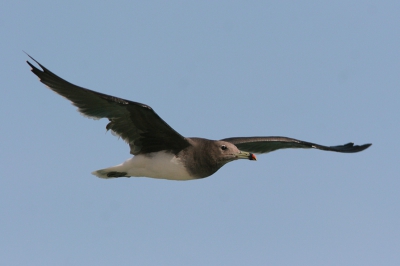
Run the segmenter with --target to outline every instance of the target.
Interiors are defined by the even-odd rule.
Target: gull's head
[[[244,151],[239,150],[235,145],[229,142],[223,141],[216,141],[214,144],[213,150],[217,153],[219,158],[226,163],[235,160],[240,159],[257,160],[256,156],[252,153]]]

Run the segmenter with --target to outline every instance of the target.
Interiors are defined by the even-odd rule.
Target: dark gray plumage
[[[99,177],[106,178],[141,176],[179,180],[187,180],[207,177],[213,174],[225,164],[236,159],[243,159],[256,160],[255,154],[260,154],[286,148],[309,148],[346,153],[358,152],[367,148],[372,144],[366,144],[359,146],[352,143],[336,146],[326,146],[285,137],[244,137],[228,138],[217,141],[198,138],[184,138],[159,117],[150,106],[144,104],[123,99],[89,90],[72,84],[56,75],[28,55],[33,60],[40,66],[42,70],[37,68],[27,61],[35,75],[39,77],[40,81],[54,91],[72,102],[82,114],[95,119],[108,118],[110,122],[106,126],[107,130],[111,130],[129,144],[131,154],[136,155],[120,165],[92,172]]]
[[[266,153],[274,151],[279,149],[292,148],[314,148],[327,151],[332,151],[344,153],[353,153],[358,152],[364,150],[372,144],[366,144],[359,146],[352,143],[348,143],[344,145],[332,146],[325,146],[317,144],[299,140],[291,138],[275,136],[271,136],[269,137],[243,137],[227,138],[222,140],[235,144],[240,150],[247,151],[258,154]]]

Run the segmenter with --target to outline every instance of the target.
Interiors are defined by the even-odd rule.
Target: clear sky
[[[5,265],[400,265],[400,136],[400,1],[202,1],[73,1],[4,1],[0,4],[1,48],[1,85],[0,214],[0,261]],[[258,156],[258,161],[236,161],[225,166],[209,178],[185,182],[140,178],[103,180],[89,174],[94,170],[118,164],[130,157],[128,145],[105,131],[107,120],[94,121],[81,116],[70,103],[41,84],[25,62],[28,58],[22,51],[28,53],[52,71],[70,82],[94,90],[150,105],[167,122],[182,135],[216,139],[239,136],[287,136],[326,145],[374,143],[372,147],[361,153],[343,154],[313,150],[284,150]]]

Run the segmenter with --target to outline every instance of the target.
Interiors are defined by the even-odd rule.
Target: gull
[[[85,116],[96,119],[106,118],[110,121],[105,128],[126,141],[130,148],[130,153],[134,156],[121,164],[91,172],[96,176],[106,179],[124,177],[147,177],[172,180],[189,180],[205,178],[213,174],[226,164],[239,159],[257,160],[255,154],[268,153],[279,149],[294,148],[315,149],[345,153],[353,153],[362,151],[368,148],[372,144],[356,145],[352,143],[335,146],[325,146],[292,138],[275,136],[241,137],[226,138],[219,140],[211,140],[203,138],[182,136],[157,115],[151,107],[145,104],[127,100],[77,86],[59,77],[50,71],[33,58],[28,55],[41,69],[36,67],[28,61],[31,71],[50,89],[69,100],[77,107],[79,112]]]

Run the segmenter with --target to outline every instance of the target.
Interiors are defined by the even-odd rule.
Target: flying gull
[[[372,144],[356,145],[352,143],[335,146],[325,146],[313,143],[285,137],[241,137],[227,138],[220,140],[212,140],[201,138],[191,138],[183,137],[158,116],[154,110],[148,105],[119,98],[80,87],[68,82],[54,74],[34,59],[27,55],[40,66],[41,70],[34,66],[28,61],[26,62],[32,67],[31,71],[50,89],[71,101],[83,115],[96,119],[105,118],[110,120],[105,129],[110,130],[129,144],[130,152],[134,156],[121,164],[111,167],[95,171],[92,174],[104,179],[123,177],[147,177],[174,180],[190,180],[208,177],[213,174],[225,164],[238,159],[256,160],[255,154],[268,153],[279,149],[292,148],[310,148],[345,153],[353,153],[362,151],[368,148]]]

